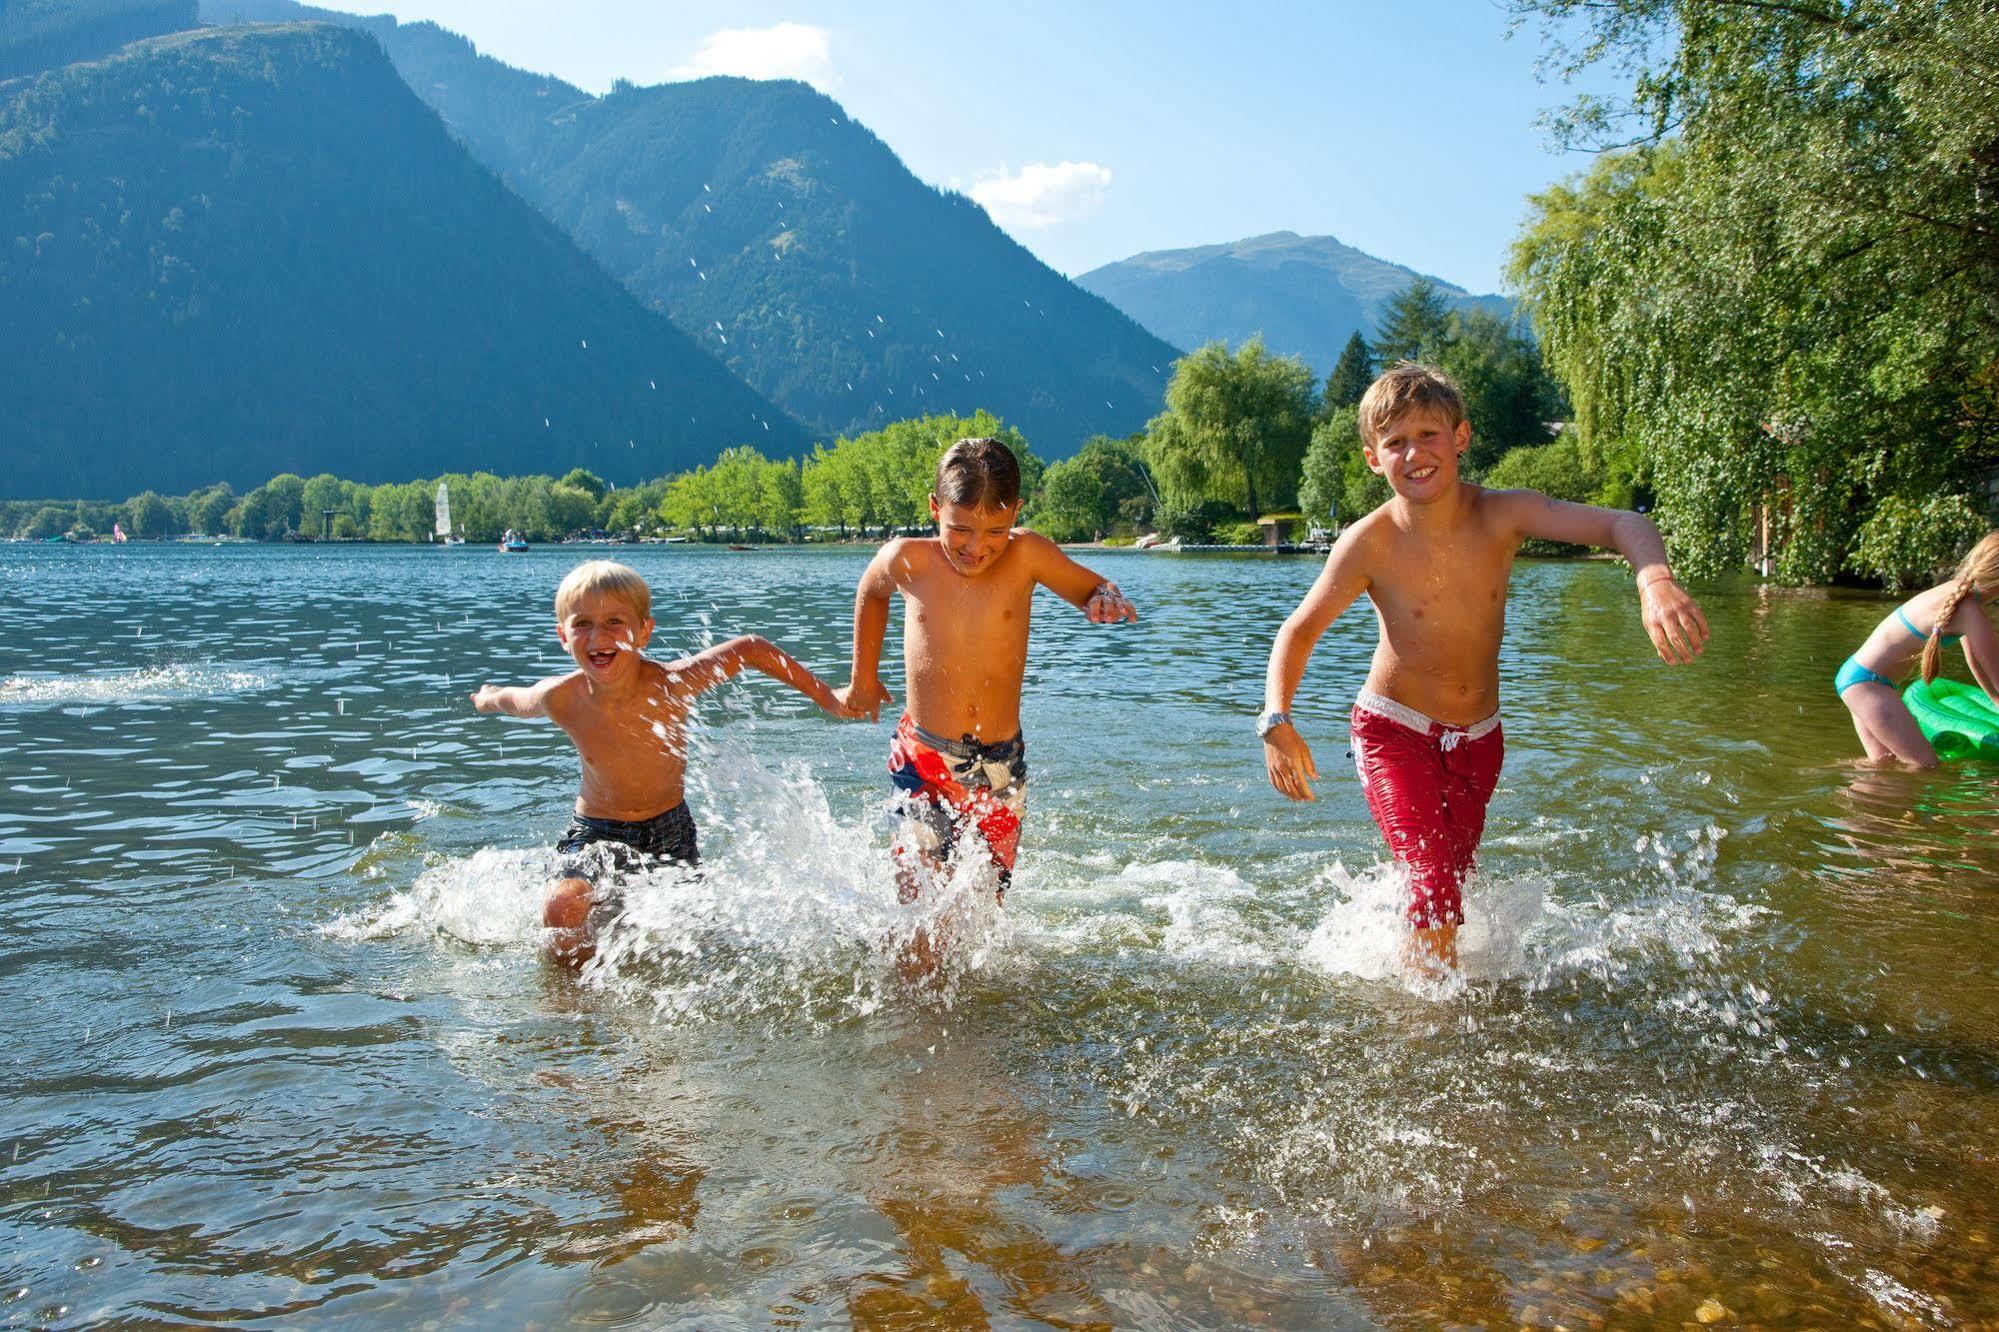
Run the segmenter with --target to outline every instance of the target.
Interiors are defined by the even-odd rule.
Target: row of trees
[[[581,467],[561,477],[500,477],[482,472],[371,486],[325,474],[306,479],[287,472],[240,496],[225,484],[170,498],[149,491],[122,502],[0,503],[0,530],[25,539],[100,537],[118,523],[135,538],[199,535],[275,540],[298,536],[418,543],[433,538],[437,485],[447,484],[454,531],[472,541],[495,541],[509,528],[541,542],[592,531],[645,535],[677,529],[711,539],[727,536],[802,539],[809,528],[834,529],[841,535],[882,533],[928,523],[927,501],[940,453],[959,437],[989,435],[1005,439],[1022,462],[1023,490],[1032,494],[1044,470],[1020,434],[987,412],[966,417],[939,415],[897,422],[884,429],[819,447],[807,460],[768,459],[751,447],[730,448],[709,465],[618,491]]]

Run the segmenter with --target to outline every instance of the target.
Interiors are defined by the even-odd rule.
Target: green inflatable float
[[[1999,760],[1999,712],[1978,686],[1940,677],[1926,684],[1919,679],[1905,689],[1902,699],[1941,759],[1977,758]]]

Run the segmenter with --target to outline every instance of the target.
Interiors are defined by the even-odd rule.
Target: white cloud
[[[1039,229],[1088,216],[1102,204],[1112,179],[1111,170],[1097,163],[1064,161],[1056,164],[1030,163],[1015,172],[1007,168],[982,175],[971,187],[970,194],[1001,227]]]
[[[690,61],[669,71],[668,78],[679,80],[725,75],[759,79],[798,79],[826,92],[836,85],[831,58],[831,34],[826,28],[786,21],[769,27],[726,29],[710,33]]]

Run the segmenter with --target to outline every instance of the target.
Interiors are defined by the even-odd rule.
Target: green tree
[[[1451,334],[1450,305],[1429,279],[1418,277],[1390,300],[1384,311],[1373,345],[1377,365],[1388,367],[1402,361],[1434,362]]]
[[[18,535],[29,540],[41,540],[62,535],[69,525],[71,515],[63,509],[52,505],[45,505],[35,511],[33,515],[19,531]]]
[[[1147,455],[1161,481],[1182,506],[1204,499],[1218,499],[1241,505],[1253,522],[1266,506],[1284,505],[1295,496],[1299,467],[1310,438],[1315,407],[1315,377],[1299,358],[1270,356],[1259,339],[1252,339],[1232,354],[1223,342],[1212,342],[1177,362],[1166,396],[1167,410],[1148,427]]]
[[[1342,511],[1344,465],[1347,454],[1358,447],[1357,414],[1353,404],[1341,404],[1315,426],[1302,466],[1298,506],[1308,522],[1316,526],[1333,526],[1345,517]]]
[[[1329,412],[1335,408],[1357,405],[1376,375],[1376,356],[1374,350],[1357,329],[1350,337],[1328,379],[1324,393],[1323,406]]]
[[[208,535],[223,535],[227,530],[227,516],[235,501],[234,491],[227,484],[221,484],[195,494],[189,506],[188,522],[192,531]]]
[[[580,466],[572,469],[561,477],[557,484],[570,487],[588,493],[594,502],[602,500],[607,492],[606,482],[591,471]]]
[[[1448,337],[1437,350],[1436,363],[1460,386],[1473,431],[1465,462],[1475,476],[1494,463],[1511,448],[1545,443],[1549,437],[1547,425],[1558,409],[1559,391],[1547,373],[1535,342],[1488,310],[1475,309],[1452,314]]]
[[[156,539],[167,537],[171,524],[171,512],[166,500],[155,492],[147,490],[127,501],[124,507],[124,519],[131,536]]]
[[[767,532],[780,533],[795,539],[800,536],[800,515],[803,508],[804,496],[801,467],[796,461],[787,459],[764,462],[759,474],[757,524]]]
[[[1138,522],[1150,514],[1150,491],[1139,446],[1129,441],[1099,435],[1084,444],[1074,457],[1050,465],[1043,474],[1040,486],[1028,508],[1028,524],[1055,540],[1070,541],[1099,537],[1123,522]]]
[[[1880,0],[1788,5],[1731,0],[1513,0],[1516,15],[1545,19],[1559,73],[1608,59],[1630,70],[1630,101],[1582,100],[1556,117],[1558,134],[1573,147],[1639,141],[1631,150],[1606,153],[1587,175],[1538,195],[1509,270],[1530,301],[1551,365],[1573,404],[1582,451],[1656,493],[1656,511],[1679,563],[1700,572],[1741,562],[1760,508],[1775,524],[1778,578],[1822,582],[1841,569],[1870,516],[1892,498],[1917,507],[1938,495],[1968,495],[1999,457],[1999,236],[1993,150],[1999,127],[1999,11],[1977,0],[1911,6]]]

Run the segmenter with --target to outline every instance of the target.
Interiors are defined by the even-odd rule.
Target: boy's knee
[[[557,881],[551,888],[544,904],[543,925],[549,928],[567,930],[579,930],[586,926],[594,897],[591,885],[583,879],[566,878]]]

